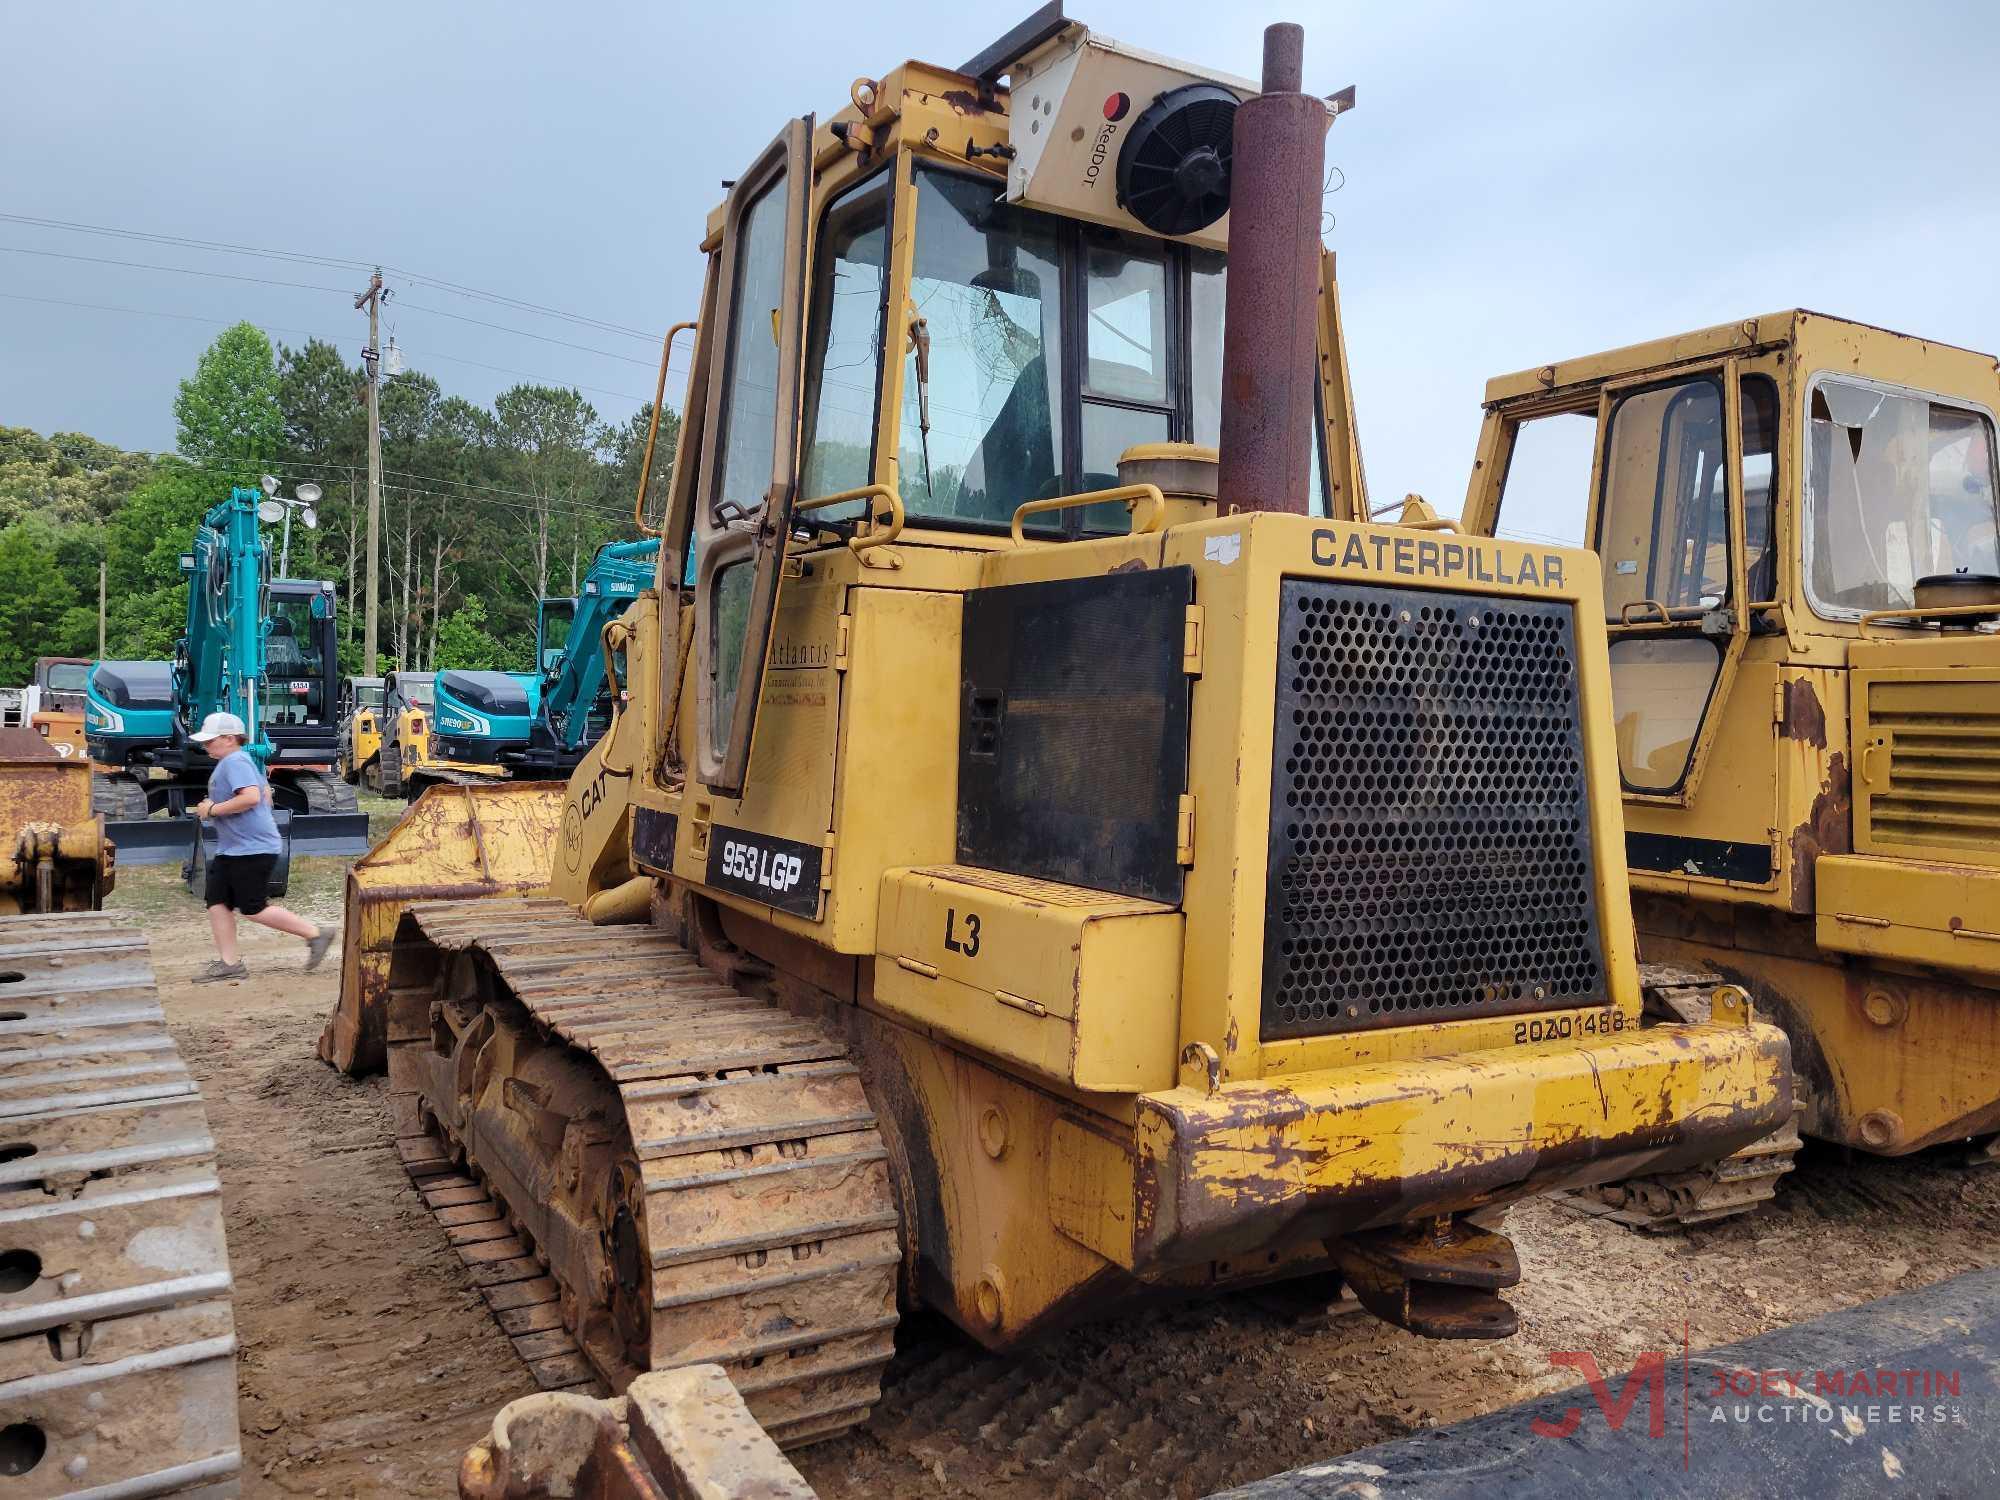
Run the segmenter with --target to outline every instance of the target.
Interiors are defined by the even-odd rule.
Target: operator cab
[[[537,628],[538,658],[539,670],[546,680],[560,673],[564,663],[571,630],[577,611],[577,600],[572,597],[546,597],[539,601]]]
[[[681,435],[682,452],[700,459],[670,482],[669,510],[691,534],[669,537],[662,550],[693,579],[698,652],[694,775],[708,789],[731,794],[745,781],[759,692],[741,692],[746,663],[754,683],[766,660],[787,542],[956,547],[1002,545],[1017,524],[1043,541],[1117,536],[1133,529],[1135,490],[1120,483],[1120,457],[1135,449],[1172,442],[1214,448],[1220,441],[1226,277],[1225,195],[1183,220],[1147,218],[1121,198],[1083,211],[1061,199],[1057,145],[1030,181],[1008,166],[1032,132],[1005,112],[954,111],[952,131],[905,134],[898,149],[871,149],[861,122],[898,97],[903,131],[955,85],[913,63],[902,73],[855,84],[854,106],[825,127],[798,119],[735,181],[718,220],[695,361],[706,370]],[[1319,320],[1327,356],[1318,368],[1308,512],[1364,520],[1366,507],[1337,331],[1330,256],[1322,258]],[[1162,96],[1135,109],[1122,140],[1206,130],[1223,140],[1244,82],[1203,80],[1184,107]],[[988,85],[1024,61],[981,62]],[[1060,26],[1057,49],[1083,44]],[[1160,86],[1185,80],[1164,62]],[[1328,124],[1351,98],[1329,101]],[[1155,66],[1133,53],[1120,68]]]
[[[325,741],[337,726],[337,638],[332,586],[321,581],[274,580],[269,584],[265,631],[266,677],[257,705],[259,723],[275,744],[274,761],[325,756]]]
[[[429,710],[434,703],[434,675],[429,673],[391,673],[384,689],[386,702],[396,713],[408,709]]]
[[[1639,888],[1699,889],[1809,915],[1828,899],[1824,858],[1869,852],[2000,865],[2000,820],[1970,788],[1974,766],[1999,753],[1990,706],[2000,647],[1990,628],[2000,611],[2000,467],[1996,467],[1996,384],[1990,356],[1797,309],[1497,378],[1487,386],[1487,413],[1465,515],[1468,530],[1594,547],[1600,559],[1620,768],[1627,809],[1628,860]]]
[[[344,720],[360,712],[380,713],[385,701],[385,687],[383,679],[371,677],[352,677],[343,679],[341,690],[340,717]]]

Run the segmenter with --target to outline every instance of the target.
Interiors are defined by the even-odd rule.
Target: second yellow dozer
[[[1625,840],[1643,957],[1662,966],[1743,987],[1792,1038],[1805,1133],[1884,1156],[1962,1142],[1991,1160],[2000,1126],[2000,582],[2000,478],[1993,413],[2000,408],[2000,365],[1993,356],[1795,308],[1493,379],[1464,519],[1473,531],[1587,538],[1601,555]],[[1641,1220],[1685,1208],[1657,1182],[1613,1189],[1607,1206]]]
[[[1529,1193],[1684,1167],[1737,1151],[1791,1116],[1788,1044],[1727,988],[1701,1024],[1652,1024],[1643,1016],[1625,870],[1598,572],[1587,553],[1368,522],[1318,194],[1333,103],[1301,94],[1298,28],[1267,34],[1264,87],[1135,51],[1047,13],[959,69],[902,64],[825,122],[788,123],[708,220],[704,302],[664,517],[659,581],[611,631],[631,701],[539,821],[546,875],[511,865],[477,810],[525,788],[435,790],[422,801],[465,857],[429,874],[440,892],[538,885],[544,895],[415,901],[429,851],[392,839],[356,871],[350,911],[372,901],[371,938],[350,931],[329,1056],[357,1068],[385,1053],[405,1160],[544,1386],[625,1385],[643,1371],[719,1362],[782,1446],[842,1433],[876,1402],[901,1303],[928,1304],[996,1350],[1150,1299],[1336,1271],[1373,1313],[1426,1336],[1506,1337],[1519,1264],[1498,1212]]]

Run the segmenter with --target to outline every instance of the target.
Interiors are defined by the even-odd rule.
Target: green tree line
[[[222,332],[173,395],[177,450],[171,455],[128,454],[83,435],[0,427],[0,684],[26,682],[39,655],[96,655],[100,563],[108,576],[107,656],[166,659],[184,625],[185,589],[178,563],[204,513],[238,484],[254,487],[269,473],[289,496],[304,481],[321,485],[317,529],[291,528],[290,575],[334,580],[340,601],[342,670],[359,671],[362,662],[367,468],[365,374],[325,341],[278,347],[247,321]],[[415,370],[383,379],[381,394],[380,650],[383,668],[531,667],[536,598],[575,592],[598,545],[633,536],[632,505],[652,417],[650,404],[624,423],[610,423],[575,389],[525,383],[502,392],[488,408],[447,393],[432,376]],[[661,414],[648,508],[657,515],[679,430],[676,412]]]

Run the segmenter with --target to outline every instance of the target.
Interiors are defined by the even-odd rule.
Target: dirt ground
[[[1330,1317],[1277,1294],[1244,1294],[1085,1328],[1046,1348],[1007,1359],[982,1355],[935,1318],[906,1319],[882,1404],[862,1433],[796,1456],[824,1500],[906,1500],[952,1494],[1002,1497],[1193,1496],[1567,1386],[1575,1377],[1548,1364],[1550,1350],[1592,1349],[1609,1372],[1647,1350],[1720,1344],[1974,1268],[2000,1265],[2000,1172],[1926,1160],[1884,1164],[1813,1149],[1763,1215],[1675,1238],[1651,1238],[1541,1204],[1515,1210],[1508,1223],[1524,1263],[1520,1335],[1504,1344],[1431,1344],[1358,1315]],[[162,870],[124,871],[110,905],[139,913],[149,930],[166,1014],[203,1088],[220,1151],[236,1297],[247,1492],[254,1495],[450,1495],[459,1458],[501,1405],[533,1387],[405,1178],[391,1145],[381,1081],[351,1081],[317,1062],[313,1046],[337,988],[337,962],[303,976],[299,943],[252,927],[244,944],[252,981],[205,988],[186,982],[210,952],[199,908]],[[342,867],[335,861],[303,861],[289,904],[321,921],[338,921]]]

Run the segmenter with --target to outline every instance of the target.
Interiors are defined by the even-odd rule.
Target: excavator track
[[[127,918],[100,912],[0,917],[0,1474],[7,1496],[237,1495],[240,1469],[232,1291],[214,1146],[198,1089],[163,1022],[146,941]]]
[[[1625,1180],[1551,1195],[1576,1212],[1651,1232],[1671,1232],[1747,1214],[1773,1198],[1782,1176],[1792,1171],[1802,1143],[1795,1115],[1782,1126],[1726,1158],[1693,1169]],[[1692,1024],[1708,1021],[1714,990],[1728,982],[1721,975],[1642,963],[1641,976],[1645,1013],[1651,1019]]]
[[[488,900],[413,905],[398,928],[390,977],[389,1078],[402,1158],[505,1329],[544,1388],[625,1387],[642,1372],[721,1364],[771,1438],[788,1448],[838,1435],[867,1418],[892,1353],[902,1256],[887,1153],[845,1039],[832,1027],[721,982],[667,934],[649,928],[592,926],[558,900]]]
[[[313,814],[357,813],[359,805],[355,788],[336,772],[308,770],[294,773],[292,780],[306,803],[306,812]]]
[[[146,819],[150,814],[144,786],[139,780],[125,773],[94,773],[92,780],[92,811],[103,814],[107,819],[119,821]]]

